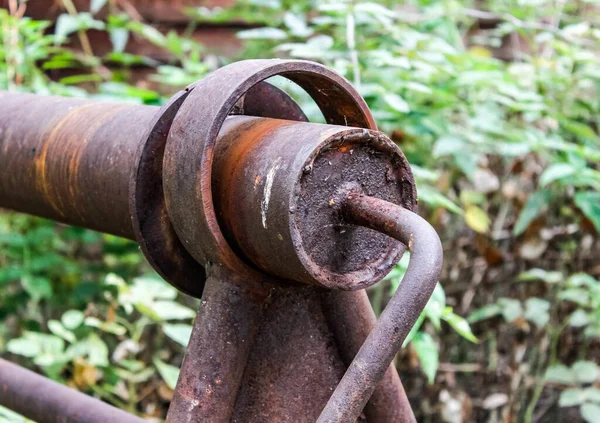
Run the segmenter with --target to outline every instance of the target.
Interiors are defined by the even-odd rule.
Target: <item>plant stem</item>
[[[353,6],[348,11],[346,18],[346,30],[347,46],[349,50],[351,63],[352,65],[354,87],[360,92],[361,79],[360,74],[360,67],[358,57],[358,53],[356,49],[355,27],[356,29],[355,20]]]
[[[85,31],[80,29],[78,32],[78,36],[85,54],[91,57],[95,57],[88,37]],[[63,0],[63,4],[70,16],[76,16],[78,13],[76,8],[72,1],[73,0]]]

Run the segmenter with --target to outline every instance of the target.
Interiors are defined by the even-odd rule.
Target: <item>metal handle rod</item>
[[[131,423],[145,423],[142,419],[103,402],[74,390],[0,358],[0,404],[22,415],[39,423],[104,423],[108,422]]]
[[[344,361],[347,366],[351,363],[377,322],[377,320],[365,289],[356,291],[331,291],[327,297],[325,312]],[[397,422],[416,423],[413,411],[395,366],[391,363],[387,368],[386,372],[374,390],[363,411],[368,422]]]
[[[355,422],[374,390],[425,306],[433,291],[441,273],[443,254],[442,245],[436,232],[426,221],[416,214],[400,206],[378,199],[358,194],[347,196],[343,208],[347,221],[385,233],[405,244],[412,253],[407,271],[398,289],[383,312],[377,324],[355,357],[318,419],[318,423]]]

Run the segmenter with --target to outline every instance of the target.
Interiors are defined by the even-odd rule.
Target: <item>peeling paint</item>
[[[281,164],[281,158],[278,158],[267,174],[263,194],[263,199],[261,202],[261,212],[262,224],[265,229],[267,229],[267,215],[271,194],[272,187],[274,180],[275,175]]]

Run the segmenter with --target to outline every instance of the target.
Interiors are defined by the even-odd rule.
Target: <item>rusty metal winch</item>
[[[434,229],[416,214],[416,189],[409,165],[399,148],[378,130],[364,101],[345,79],[319,64],[305,61],[253,60],[230,64],[178,93],[162,108],[13,93],[0,93],[0,206],[133,239],[159,274],[181,291],[202,299],[166,422],[352,422],[363,418],[370,422],[411,422],[415,419],[395,368],[390,363],[431,295],[441,269],[442,247]],[[46,387],[51,382],[0,359],[0,403],[39,422],[137,422],[141,420],[67,388]],[[410,264],[401,285],[377,322],[364,289],[385,277],[408,247],[411,252]],[[316,101],[328,124],[310,123],[292,98],[264,80],[279,75],[299,85]],[[69,407],[55,405],[68,399]]]

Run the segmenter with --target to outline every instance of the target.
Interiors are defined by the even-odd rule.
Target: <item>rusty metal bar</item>
[[[383,200],[358,194],[350,194],[344,202],[343,208],[345,215],[349,222],[374,229],[387,234],[408,246],[411,256],[407,271],[398,289],[386,307],[375,327],[355,357],[317,421],[321,423],[338,423],[355,421],[369,399],[376,385],[382,377],[431,296],[440,275],[443,257],[442,245],[434,229],[423,219],[415,213]]]
[[[340,347],[340,351],[346,366],[350,366],[354,358],[376,324],[376,317],[365,290],[359,291],[329,292],[325,300],[325,311],[329,324]],[[368,422],[392,422],[417,423],[406,393],[399,377],[394,363],[390,363],[384,375],[375,389],[364,410]]]
[[[259,325],[262,304],[269,293],[269,289],[258,288],[250,281],[240,281],[236,275],[222,268],[212,267],[209,271],[202,305],[199,310],[181,369],[181,374],[169,410],[167,422],[202,422],[206,421],[223,422],[231,420],[241,381]]]
[[[75,390],[67,387],[0,358],[0,404],[38,423],[105,423],[109,422],[130,423],[144,423],[142,419]]]
[[[109,103],[78,99],[17,93],[0,92],[0,206],[5,207],[71,224],[121,236],[135,240],[128,206],[130,174],[135,167],[135,157],[142,133],[146,130],[157,111],[157,107]]]

